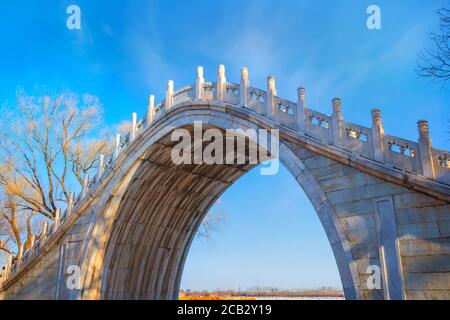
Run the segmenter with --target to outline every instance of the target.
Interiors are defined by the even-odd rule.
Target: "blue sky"
[[[240,67],[248,66],[252,85],[264,88],[268,74],[276,75],[279,96],[295,100],[298,85],[306,86],[309,106],[324,113],[330,113],[332,97],[342,97],[344,118],[370,127],[370,110],[374,107],[381,108],[386,133],[417,141],[417,119],[428,118],[434,147],[450,149],[447,118],[450,98],[449,90],[419,78],[415,73],[417,52],[427,43],[427,33],[438,25],[434,11],[449,1],[376,1],[351,0],[325,1],[116,1],[66,1],[32,0],[3,2],[0,6],[0,102],[13,101],[17,85],[30,92],[37,86],[58,90],[69,89],[79,93],[91,93],[99,96],[104,105],[106,124],[113,124],[130,117],[132,111],[144,116],[149,93],[163,98],[167,79],[174,79],[176,88],[194,82],[196,65],[204,65],[206,80],[215,80],[218,63],[226,64],[228,81],[239,82]],[[340,286],[335,264],[324,233],[308,201],[284,168],[276,177],[261,177],[256,171],[243,178],[226,193],[218,206],[227,212],[228,218],[212,242],[196,241],[189,256],[183,281],[183,287],[206,288],[269,285],[284,287],[312,287],[322,285]],[[82,30],[66,29],[66,7],[72,4],[80,5],[82,15]],[[366,27],[366,7],[374,3],[381,7],[382,29],[370,31]],[[276,200],[266,205],[257,205],[270,196]]]

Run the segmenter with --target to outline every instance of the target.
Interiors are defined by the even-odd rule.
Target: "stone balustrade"
[[[450,152],[432,148],[428,125],[425,120],[418,121],[419,141],[415,142],[385,134],[379,109],[372,109],[372,127],[368,128],[344,120],[341,100],[337,98],[332,99],[332,115],[327,115],[308,108],[306,101],[306,90],[302,87],[298,87],[298,102],[292,102],[278,96],[274,76],[267,77],[267,91],[250,86],[248,68],[242,68],[240,84],[226,82],[224,65],[219,65],[217,82],[205,82],[203,76],[203,67],[198,67],[195,83],[174,91],[174,81],[168,81],[164,100],[155,105],[155,97],[150,95],[146,116],[138,121],[136,113],[131,114],[131,131],[123,136],[118,134],[115,138],[115,147],[112,155],[99,155],[97,174],[91,179],[86,175],[83,182],[82,189],[77,198],[71,193],[65,210],[62,214],[59,209],[51,225],[43,224],[41,233],[32,241],[30,247],[24,252],[23,247],[19,248],[17,257],[8,256],[7,263],[0,271],[0,283],[12,278],[30,261],[41,253],[47,242],[54,238],[64,223],[91,192],[120,156],[142,132],[172,109],[185,102],[216,100],[246,109],[267,117],[284,127],[297,133],[338,147],[406,172],[423,176],[445,184],[450,184]]]

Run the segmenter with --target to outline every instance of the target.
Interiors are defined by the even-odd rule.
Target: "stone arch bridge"
[[[226,82],[224,65],[220,65],[216,82],[204,82],[202,67],[198,67],[195,84],[173,91],[173,81],[168,82],[165,100],[156,105],[151,95],[146,117],[139,122],[133,113],[131,132],[125,137],[117,136],[115,152],[109,156],[100,156],[98,173],[91,179],[86,177],[81,193],[68,203],[64,213],[57,217],[51,225],[44,224],[41,237],[25,252],[21,249],[16,260],[10,257],[0,273],[0,297],[6,299],[176,299],[184,263],[192,240],[205,214],[223,192],[254,165],[174,165],[171,161],[171,132],[177,128],[190,128],[199,120],[206,126],[222,129],[279,129],[280,143],[280,160],[287,168],[310,199],[323,226],[333,251],[347,299],[450,299],[450,153],[432,147],[428,126],[425,120],[418,121],[419,140],[415,142],[388,135],[384,131],[380,111],[372,109],[372,124],[370,128],[345,121],[339,98],[332,99],[332,115],[326,115],[308,108],[304,88],[298,88],[298,101],[292,102],[278,96],[273,75],[269,77],[265,91],[250,86],[247,68],[242,68],[240,84]],[[67,286],[69,266],[80,266],[80,287],[73,289]],[[373,288],[371,278],[379,269],[380,286]]]

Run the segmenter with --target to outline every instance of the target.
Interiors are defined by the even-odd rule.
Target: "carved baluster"
[[[44,221],[42,225],[41,237],[40,242],[40,246],[42,247],[46,240],[47,236],[47,221]]]
[[[136,136],[137,126],[137,113],[132,112],[132,123],[131,127],[130,136],[131,141],[133,141],[134,140]]]
[[[248,103],[247,101],[248,97],[248,88],[250,85],[249,77],[248,73],[248,69],[244,67],[244,68],[241,69],[241,73],[240,92],[240,104],[245,107],[247,107]]]
[[[339,98],[334,98],[332,101],[332,132],[333,138],[332,140],[334,144],[338,146],[342,144],[343,134],[343,116],[341,106],[341,99]]]
[[[97,181],[100,181],[100,179],[103,173],[104,163],[104,155],[102,154],[100,155],[99,156],[99,162],[97,172]]]
[[[218,68],[218,77],[216,87],[216,99],[220,101],[223,101],[226,88],[225,87],[226,81],[225,70],[225,66],[222,64],[220,64]]]
[[[147,118],[146,120],[147,126],[150,126],[153,121],[154,116],[155,112],[154,103],[155,97],[154,95],[150,95],[149,97],[149,101],[147,109]]]
[[[55,232],[59,226],[60,220],[60,212],[61,214],[60,208],[57,208],[55,214],[53,226],[53,232]]]
[[[34,252],[35,242],[36,238],[34,234],[32,234],[30,238],[30,243],[29,250],[30,254]]]
[[[306,106],[306,99],[305,88],[300,86],[297,90],[298,97],[297,104],[297,110],[296,114],[297,118],[297,122],[298,130],[301,132],[305,132],[305,118],[304,109]]]
[[[199,100],[203,99],[204,87],[204,83],[203,68],[202,66],[198,66],[197,69],[196,81],[194,91],[195,89],[195,100]]]
[[[372,109],[372,145],[373,155],[374,159],[381,162],[384,161],[383,150],[384,149],[383,144],[383,138],[384,132],[383,123],[381,117],[381,111],[378,109]],[[389,142],[389,150],[391,150],[392,146]]]
[[[419,156],[423,175],[430,178],[435,178],[435,172],[433,160],[432,155],[432,142],[430,137],[429,130],[428,122],[425,120],[418,121],[419,139]]]
[[[71,215],[74,204],[74,192],[70,192],[69,197],[67,204],[67,210],[66,208],[67,217]]]
[[[5,281],[8,278],[11,271],[12,263],[13,259],[13,255],[10,253],[8,253],[6,268],[5,273]]]
[[[172,108],[173,100],[173,92],[174,84],[173,80],[168,80],[166,92],[165,106],[165,110],[166,112],[169,111],[170,108]]]
[[[24,250],[24,246],[25,245],[21,244],[18,249],[18,253],[16,259],[17,259],[16,262],[16,269],[17,271],[20,266],[22,261]]]
[[[84,174],[83,182],[82,191],[81,195],[82,199],[85,198],[88,191],[89,185],[89,174],[87,173]]]
[[[267,83],[266,104],[266,115],[271,116],[275,116],[275,106],[276,108],[274,96],[277,96],[277,92],[276,88],[275,77],[272,75],[267,78]]]
[[[118,158],[120,150],[121,135],[120,134],[116,134],[115,141],[114,158],[114,160]]]

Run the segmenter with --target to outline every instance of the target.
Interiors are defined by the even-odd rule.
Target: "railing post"
[[[17,268],[16,271],[19,268],[22,261],[24,250],[24,246],[25,245],[21,244],[18,249],[18,254],[16,260],[17,258],[16,263]]]
[[[166,94],[165,105],[165,111],[167,111],[172,107],[173,99],[173,90],[174,84],[173,80],[169,80],[167,84]]]
[[[419,157],[422,169],[422,174],[427,177],[431,178],[435,178],[435,173],[433,160],[432,155],[432,142],[430,136],[428,122],[425,120],[418,121],[419,139]]]
[[[200,100],[203,98],[204,86],[203,66],[198,66],[197,69],[195,88],[195,100]]]
[[[32,234],[30,240],[30,245],[29,249],[30,253],[34,252],[35,240],[35,236],[36,235]]]
[[[104,161],[104,155],[102,154],[100,155],[99,156],[99,161],[97,173],[97,181],[99,181],[103,173]]]
[[[247,107],[248,92],[248,88],[250,84],[248,73],[248,69],[245,67],[244,66],[241,70],[241,74],[240,91],[240,104],[245,107]]]
[[[220,101],[222,101],[224,100],[225,88],[226,81],[225,70],[225,66],[222,64],[220,64],[218,68],[218,77],[216,87],[216,99]]]
[[[114,160],[118,158],[120,150],[120,144],[121,136],[120,134],[116,134],[115,141],[114,158]]]
[[[46,240],[47,234],[47,221],[44,221],[42,225],[41,237],[40,242],[40,246],[42,247]]]
[[[7,279],[11,270],[13,258],[13,255],[10,253],[8,253],[7,264],[6,263],[5,279]]]
[[[305,89],[304,87],[299,87],[297,90],[298,97],[297,104],[297,120],[298,130],[301,132],[305,132],[305,116],[304,109],[306,104]]]
[[[384,150],[383,141],[384,130],[382,122],[381,113],[382,112],[378,109],[374,109],[371,111],[372,119],[372,145],[374,157],[374,159],[381,162],[385,160],[383,154]]]
[[[137,113],[133,112],[132,115],[132,125],[130,135],[131,142],[132,141],[134,140],[136,136],[137,122]]]
[[[147,120],[146,118],[147,126],[148,126],[153,122],[154,110],[154,103],[155,97],[154,95],[150,95],[149,97],[149,101],[147,109]]]
[[[55,232],[57,229],[59,225],[60,220],[60,216],[61,212],[60,208],[57,208],[55,214],[53,226],[53,231]]]
[[[87,172],[84,174],[83,181],[82,192],[81,197],[84,198],[86,197],[88,191],[89,179],[89,174]]]
[[[332,107],[333,111],[332,116],[332,127],[333,139],[333,143],[338,146],[341,145],[343,136],[343,116],[341,106],[341,99],[339,98],[334,98],[332,101]]]
[[[8,261],[6,263],[6,270],[5,274],[6,274],[5,278],[8,278],[9,274],[11,271],[12,261],[13,257],[11,253],[8,253]]]
[[[71,215],[74,204],[74,192],[70,192],[67,206],[66,213],[67,217]]]
[[[276,86],[275,81],[275,77],[271,74],[267,79],[267,83],[266,104],[266,115],[270,116],[274,116],[275,114],[275,102],[274,98],[277,94]]]

